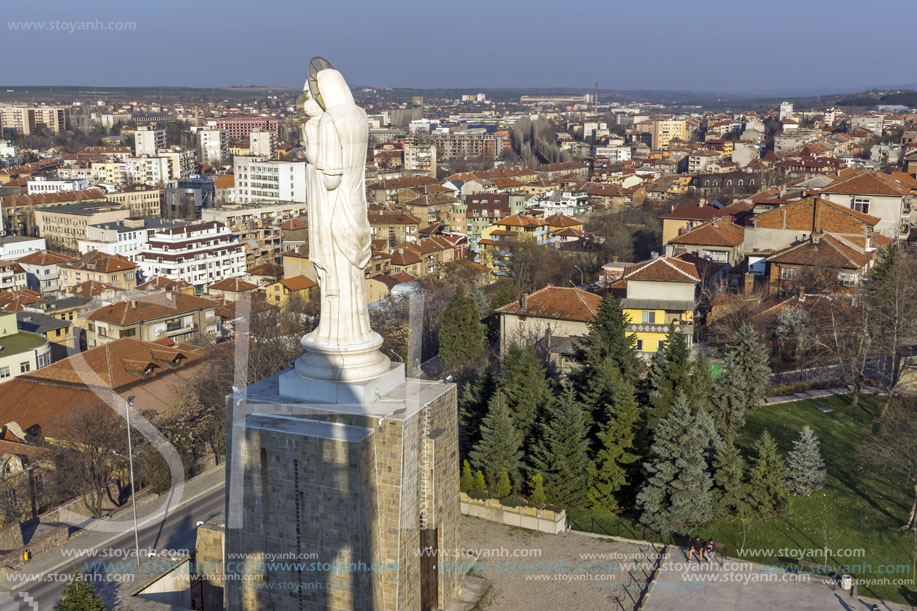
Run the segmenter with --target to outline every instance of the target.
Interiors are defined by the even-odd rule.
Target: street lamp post
[[[135,545],[135,549],[138,566],[140,562],[139,545],[139,538],[137,520],[135,490],[133,464],[132,439],[131,435],[130,414],[130,409],[133,405],[135,396],[129,396],[126,401],[125,408],[127,427],[128,451],[128,455],[130,474],[131,498],[134,525]]]
[[[578,270],[580,274],[580,278],[581,282],[580,283],[579,288],[582,288],[584,282],[584,278],[583,271],[578,265],[574,265],[574,267]]]

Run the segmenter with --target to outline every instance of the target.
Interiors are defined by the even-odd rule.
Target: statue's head
[[[354,105],[355,103],[352,93],[344,78],[340,72],[332,68],[327,68],[318,72],[316,77],[318,89],[321,93],[321,97],[324,104],[325,109],[335,106],[344,105]]]
[[[312,96],[307,86],[305,87],[301,98],[302,110],[305,115],[310,118],[318,116],[322,114],[323,110],[316,100]]]

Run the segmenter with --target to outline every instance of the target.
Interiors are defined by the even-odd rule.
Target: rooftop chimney
[[[520,301],[521,301],[521,311],[525,312],[527,311],[528,299],[528,295],[526,294],[524,295],[523,295]]]

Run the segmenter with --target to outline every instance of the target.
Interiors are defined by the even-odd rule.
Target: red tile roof
[[[18,262],[26,264],[43,266],[56,264],[59,265],[70,260],[72,258],[53,251],[41,250],[29,254],[17,259]]]
[[[286,278],[279,281],[287,290],[294,291],[306,290],[318,286],[315,282],[302,275]]]
[[[674,257],[665,256],[637,263],[626,267],[620,280],[676,282],[696,282],[700,279],[694,264]]]
[[[684,233],[670,240],[668,243],[709,246],[735,247],[744,241],[744,228],[726,220],[715,220],[691,229]]]
[[[602,300],[601,296],[571,287],[557,287],[550,285],[528,295],[526,301],[526,307],[523,311],[521,301],[514,301],[496,310],[500,313],[586,322],[590,321],[598,310]]]
[[[166,292],[137,300],[125,301],[102,307],[91,313],[87,318],[117,325],[130,325],[136,323],[217,306],[216,301],[182,293]]]
[[[250,292],[257,289],[257,285],[245,281],[238,278],[227,278],[209,285],[208,290],[215,290],[231,292]]]
[[[822,189],[822,193],[875,195],[903,196],[908,194],[911,187],[886,174],[870,170],[859,170],[851,173],[839,179]]]
[[[135,269],[136,265],[127,259],[118,255],[113,255],[99,251],[91,251],[60,265],[65,268],[72,269],[94,271],[108,273]]]

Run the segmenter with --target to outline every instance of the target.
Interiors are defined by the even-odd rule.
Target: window
[[[869,214],[870,206],[870,198],[864,198],[854,197],[852,199],[851,208],[856,211],[861,212],[865,214]]]
[[[662,352],[664,349],[665,344],[665,340],[659,340],[658,342],[657,351]]]
[[[783,280],[796,280],[797,276],[797,270],[794,268],[788,268],[780,267],[780,278]]]
[[[51,354],[49,350],[43,354],[37,357],[37,364],[38,368],[40,368],[49,365],[51,362]]]
[[[643,311],[642,314],[642,324],[655,324],[655,320],[656,312],[654,311]]]
[[[636,350],[638,351],[642,351],[643,349],[643,340],[639,339],[636,342]]]
[[[20,365],[20,369],[21,373],[25,373],[29,371],[30,371],[30,364],[27,360],[26,362],[21,362]]]
[[[840,272],[838,274],[838,282],[846,286],[856,285],[858,278],[856,273]]]
[[[0,367],[0,379],[3,379],[11,377],[10,368],[7,366],[3,367]]]
[[[102,326],[98,327],[98,332],[99,336],[104,337],[108,336],[107,335],[107,328],[105,327],[100,327]]]

